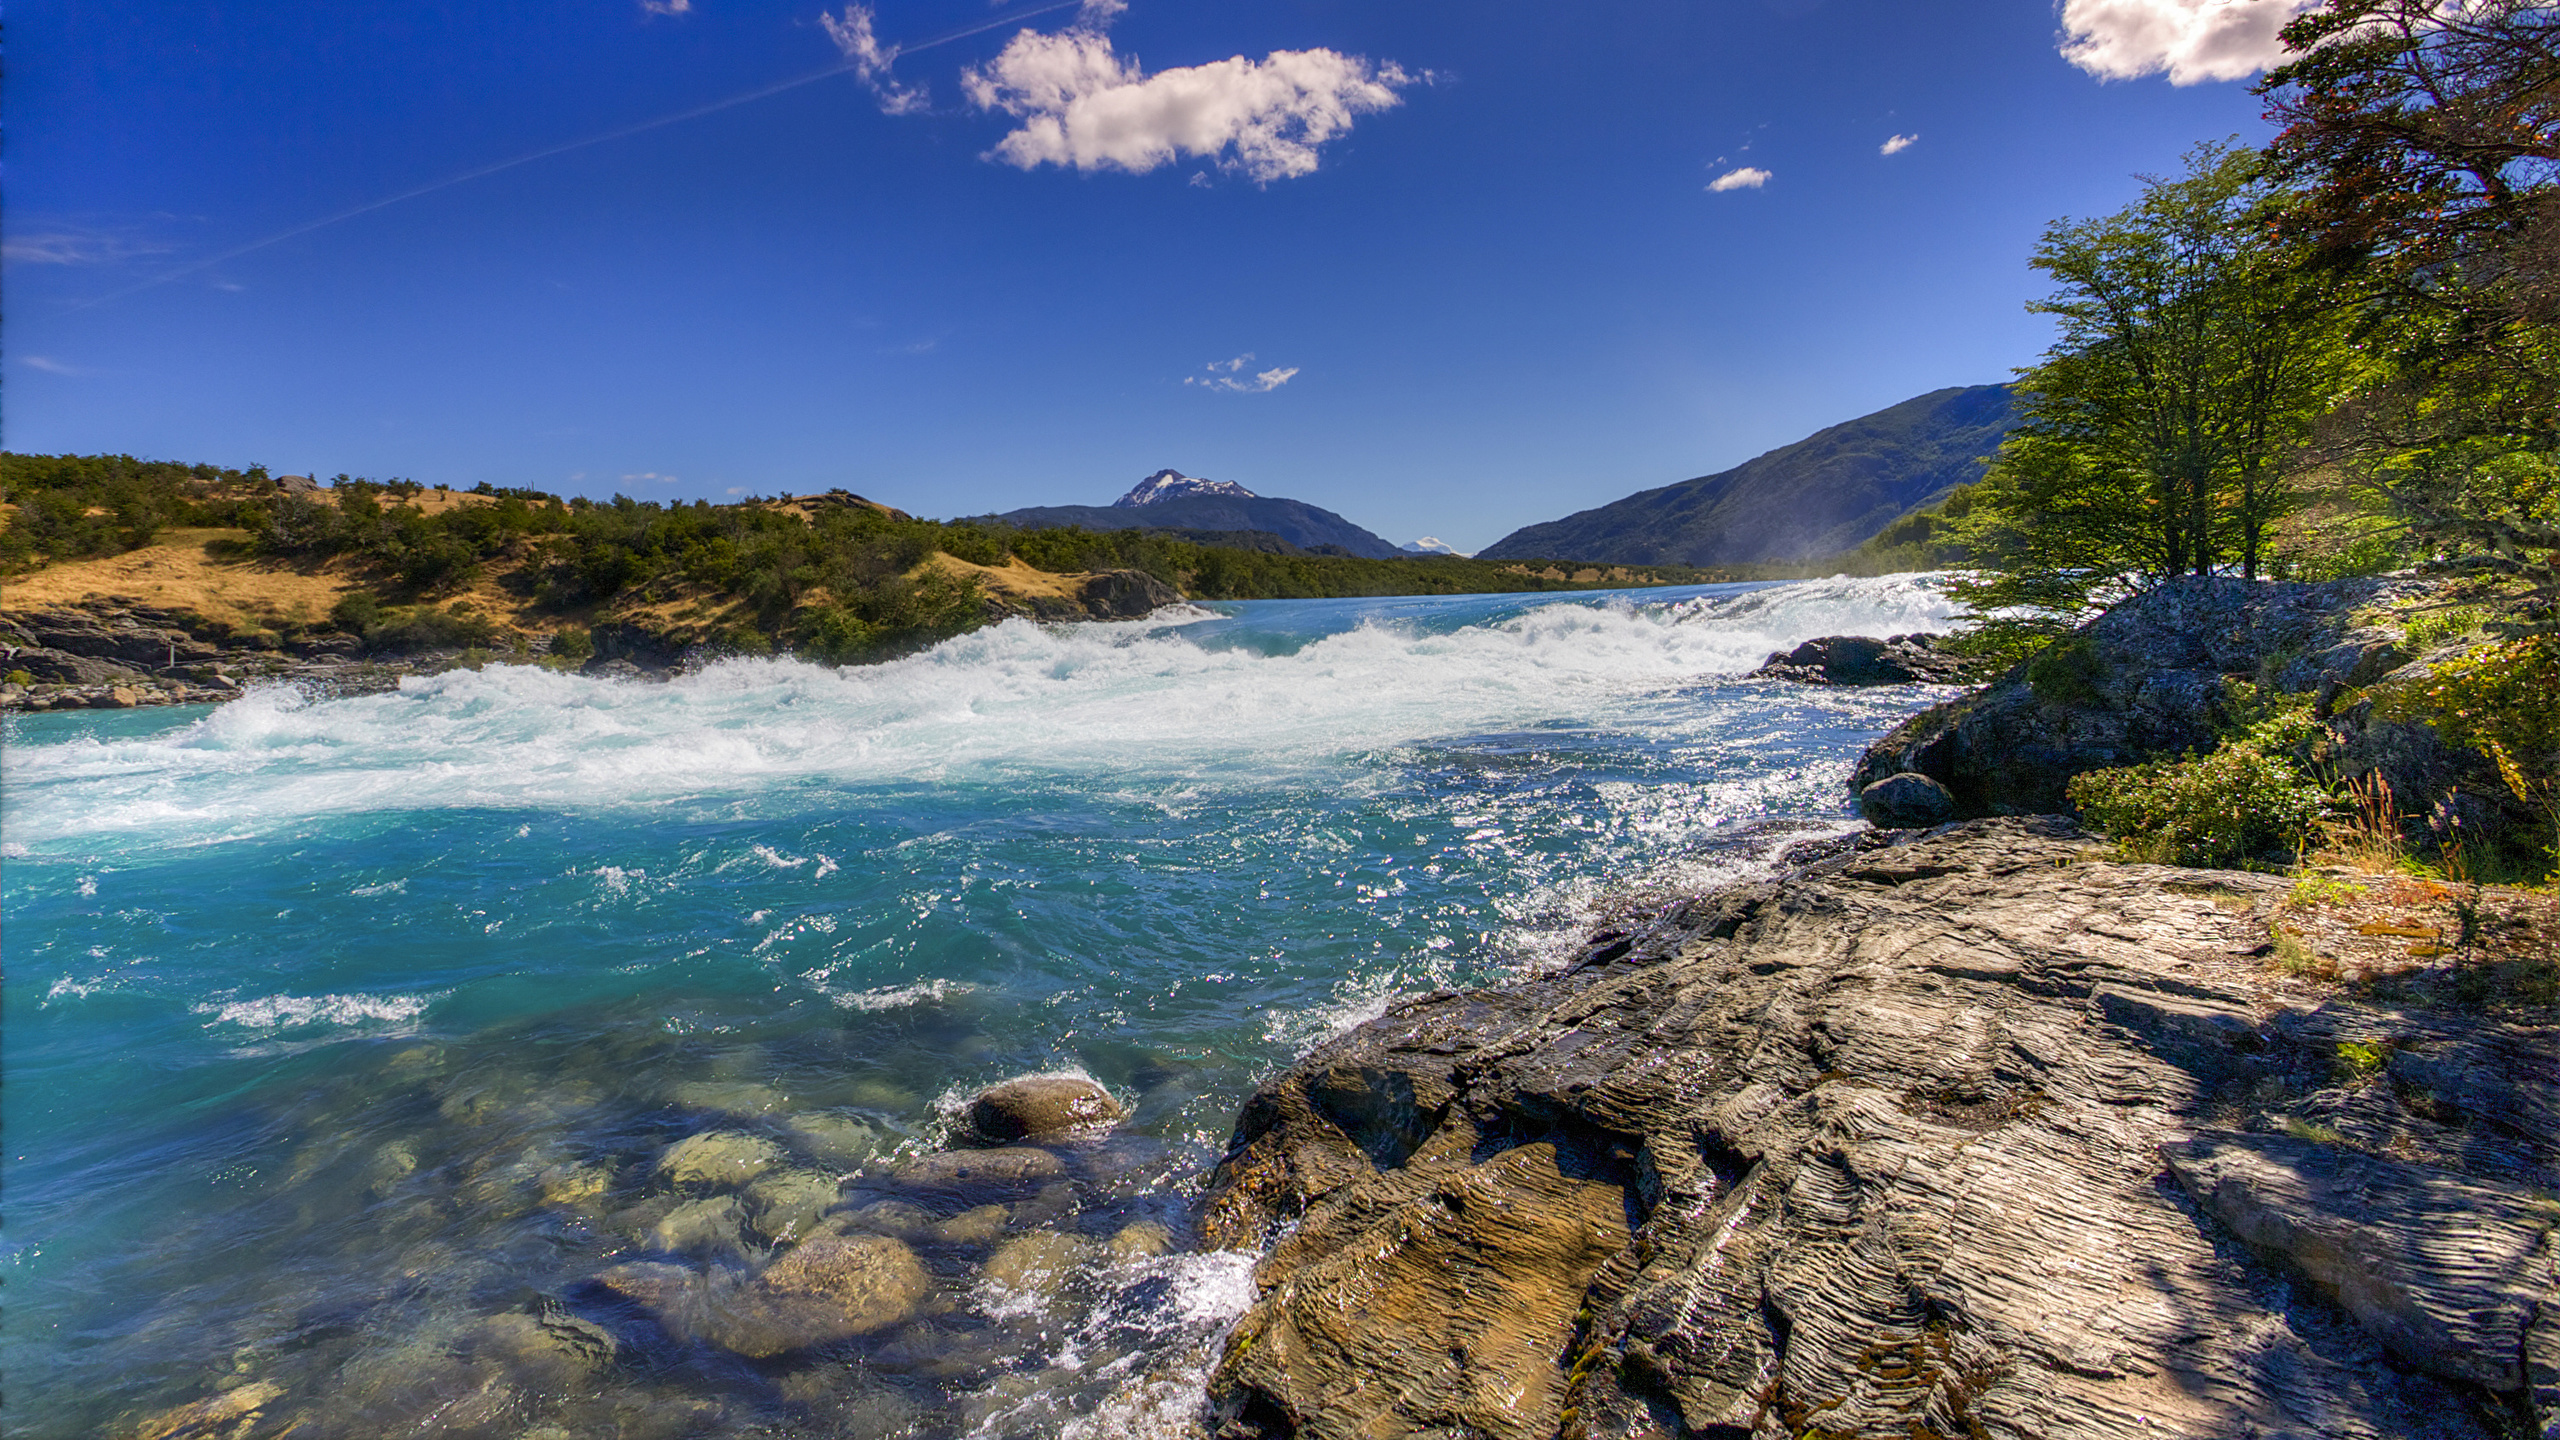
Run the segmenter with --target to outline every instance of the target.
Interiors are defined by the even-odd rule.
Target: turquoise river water
[[[223,707],[29,716],[8,721],[0,795],[6,1230],[0,1233],[0,1424],[19,1438],[135,1433],[171,1407],[232,1397],[250,1436],[1110,1436],[1184,1433],[1220,1335],[1248,1298],[1251,1257],[1187,1249],[1189,1207],[1256,1078],[1402,995],[1534,970],[1617,910],[1748,871],[1779,840],[1852,826],[1842,782],[1861,747],[1937,692],[1825,690],[1737,678],[1772,650],[1818,634],[1942,630],[1952,607],[1926,578],[1607,594],[1234,604],[1125,625],[996,626],[894,664],[837,671],[783,660],[730,660],[658,685],[492,666],[341,700],[270,688]],[[1055,1070],[1091,1075],[1129,1106],[1131,1122],[1029,1198],[946,1197],[906,1231],[934,1291],[894,1327],[780,1358],[745,1359],[637,1312],[591,1278],[634,1259],[744,1276],[766,1255],[760,1192],[691,1209],[656,1161],[688,1135],[735,1131],[848,1206],[885,1195],[889,1167],[943,1143],[956,1102],[990,1081]],[[1046,1272],[995,1263],[1002,1235],[1061,1235]],[[524,1316],[579,1317],[549,1351]]]

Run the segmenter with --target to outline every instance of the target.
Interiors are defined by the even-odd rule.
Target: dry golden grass
[[[1015,556],[1007,556],[1007,565],[1000,567],[977,565],[938,551],[918,566],[916,574],[930,569],[957,579],[976,578],[985,594],[1000,600],[1007,597],[1048,598],[1073,601],[1096,572],[1053,573],[1034,569]]]
[[[211,552],[219,542],[245,540],[245,532],[225,529],[176,529],[164,531],[155,544],[119,555],[55,565],[27,574],[0,579],[0,610],[27,611],[97,599],[123,601],[169,610],[186,609],[236,627],[281,619],[315,621],[326,616],[341,596],[360,587],[356,570],[342,561],[298,568],[264,560],[220,558]]]

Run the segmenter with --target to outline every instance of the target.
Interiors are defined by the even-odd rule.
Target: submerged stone
[[[883,1134],[879,1127],[859,1119],[820,1112],[792,1115],[783,1122],[794,1144],[813,1158],[823,1163],[849,1167],[858,1164],[880,1150]]]
[[[914,1188],[953,1191],[1022,1191],[1066,1175],[1067,1167],[1059,1157],[1047,1151],[1027,1146],[992,1149],[940,1152],[923,1156],[898,1167],[892,1177],[897,1183]]]
[[[983,1279],[1002,1290],[1044,1299],[1053,1298],[1077,1265],[1090,1256],[1094,1247],[1082,1238],[1053,1231],[1039,1231],[1008,1240],[989,1257],[980,1271]]]
[[[932,1213],[924,1208],[904,1201],[881,1200],[829,1217],[830,1224],[844,1231],[856,1230],[908,1239],[929,1238],[937,1227]]]
[[[897,1324],[912,1315],[931,1289],[931,1278],[915,1255],[901,1242],[883,1235],[822,1234],[784,1252],[753,1281],[712,1293],[702,1321],[702,1334],[714,1344],[749,1358],[765,1358],[868,1334]]]
[[[229,1391],[168,1410],[148,1420],[135,1433],[136,1440],[189,1440],[231,1433],[241,1422],[255,1423],[249,1418],[285,1393],[283,1386],[260,1380]]]
[[[1007,1207],[996,1203],[966,1210],[936,1225],[933,1231],[935,1239],[946,1244],[977,1246],[992,1245],[1002,1238],[1012,1216]]]
[[[839,1198],[839,1184],[834,1176],[814,1171],[797,1170],[766,1174],[748,1186],[744,1194],[748,1226],[761,1242],[768,1244],[805,1238],[816,1230],[818,1220]]]
[[[725,1195],[690,1201],[675,1208],[653,1226],[648,1239],[654,1248],[672,1253],[709,1255],[738,1253],[742,1248],[739,1235],[743,1211],[737,1196]]]
[[[757,1083],[736,1081],[696,1081],[677,1085],[669,1093],[670,1100],[680,1108],[744,1119],[758,1119],[789,1108],[789,1097],[773,1087]]]
[[[1168,1227],[1154,1221],[1138,1221],[1124,1227],[1113,1235],[1106,1244],[1106,1253],[1112,1260],[1121,1262],[1155,1257],[1170,1253],[1173,1248],[1173,1235]]]
[[[736,1190],[784,1161],[783,1151],[771,1141],[739,1131],[715,1131],[692,1136],[676,1143],[662,1153],[655,1167],[658,1177],[680,1188]]]

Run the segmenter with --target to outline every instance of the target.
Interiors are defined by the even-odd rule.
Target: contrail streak
[[[849,61],[669,114],[493,162],[283,230],[203,260],[197,261],[100,297],[66,307],[75,311],[110,303],[186,277],[283,242],[426,195],[538,161],[713,114],[854,71],[858,64]],[[1024,11],[942,34],[895,50],[897,57],[936,47],[1062,9],[1078,8],[1085,0],[1058,0]]]

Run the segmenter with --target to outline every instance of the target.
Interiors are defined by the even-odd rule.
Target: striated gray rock
[[[1564,973],[1495,990],[1427,997],[1322,1047],[1256,1092],[1211,1183],[1202,1220],[1212,1244],[1273,1246],[1211,1386],[1222,1440],[1285,1436],[1956,1437],[2462,1437],[2560,1433],[2560,1280],[2553,1272],[2560,1029],[2384,1011],[2304,991],[2261,960],[2283,880],[2092,861],[2085,836],[2050,817],[1979,821],[1675,905],[1633,936],[1606,935]],[[2388,1039],[2388,1071],[2342,1083],[2339,1042]],[[2367,1123],[2305,1123],[2353,1108]]]
[[[1958,809],[1953,797],[1944,785],[1925,775],[1905,771],[1876,781],[1859,791],[1858,804],[1861,815],[1877,827],[1886,829],[1928,827],[1956,819]]]
[[[1850,782],[1853,793],[1891,774],[1920,772],[1946,785],[1964,816],[2067,811],[2066,784],[2080,773],[2213,747],[2225,720],[2224,681],[2234,677],[2284,692],[2328,696],[2381,680],[2408,661],[2398,631],[2357,624],[2359,612],[2396,596],[2425,591],[2426,582],[2388,577],[2308,584],[2211,577],[2174,580],[2106,612],[2072,637],[1978,692],[1921,712],[1869,749]],[[2343,774],[2384,767],[2403,798],[2438,791],[2452,780],[2425,727],[2380,722],[2365,705],[2354,719],[2355,734],[2338,759]]]
[[[1862,687],[1906,683],[1954,683],[1962,678],[1964,666],[1960,659],[1937,651],[1935,638],[1925,633],[1885,637],[1833,636],[1807,640],[1791,651],[1772,653],[1766,663],[1750,675],[1805,683]]]

